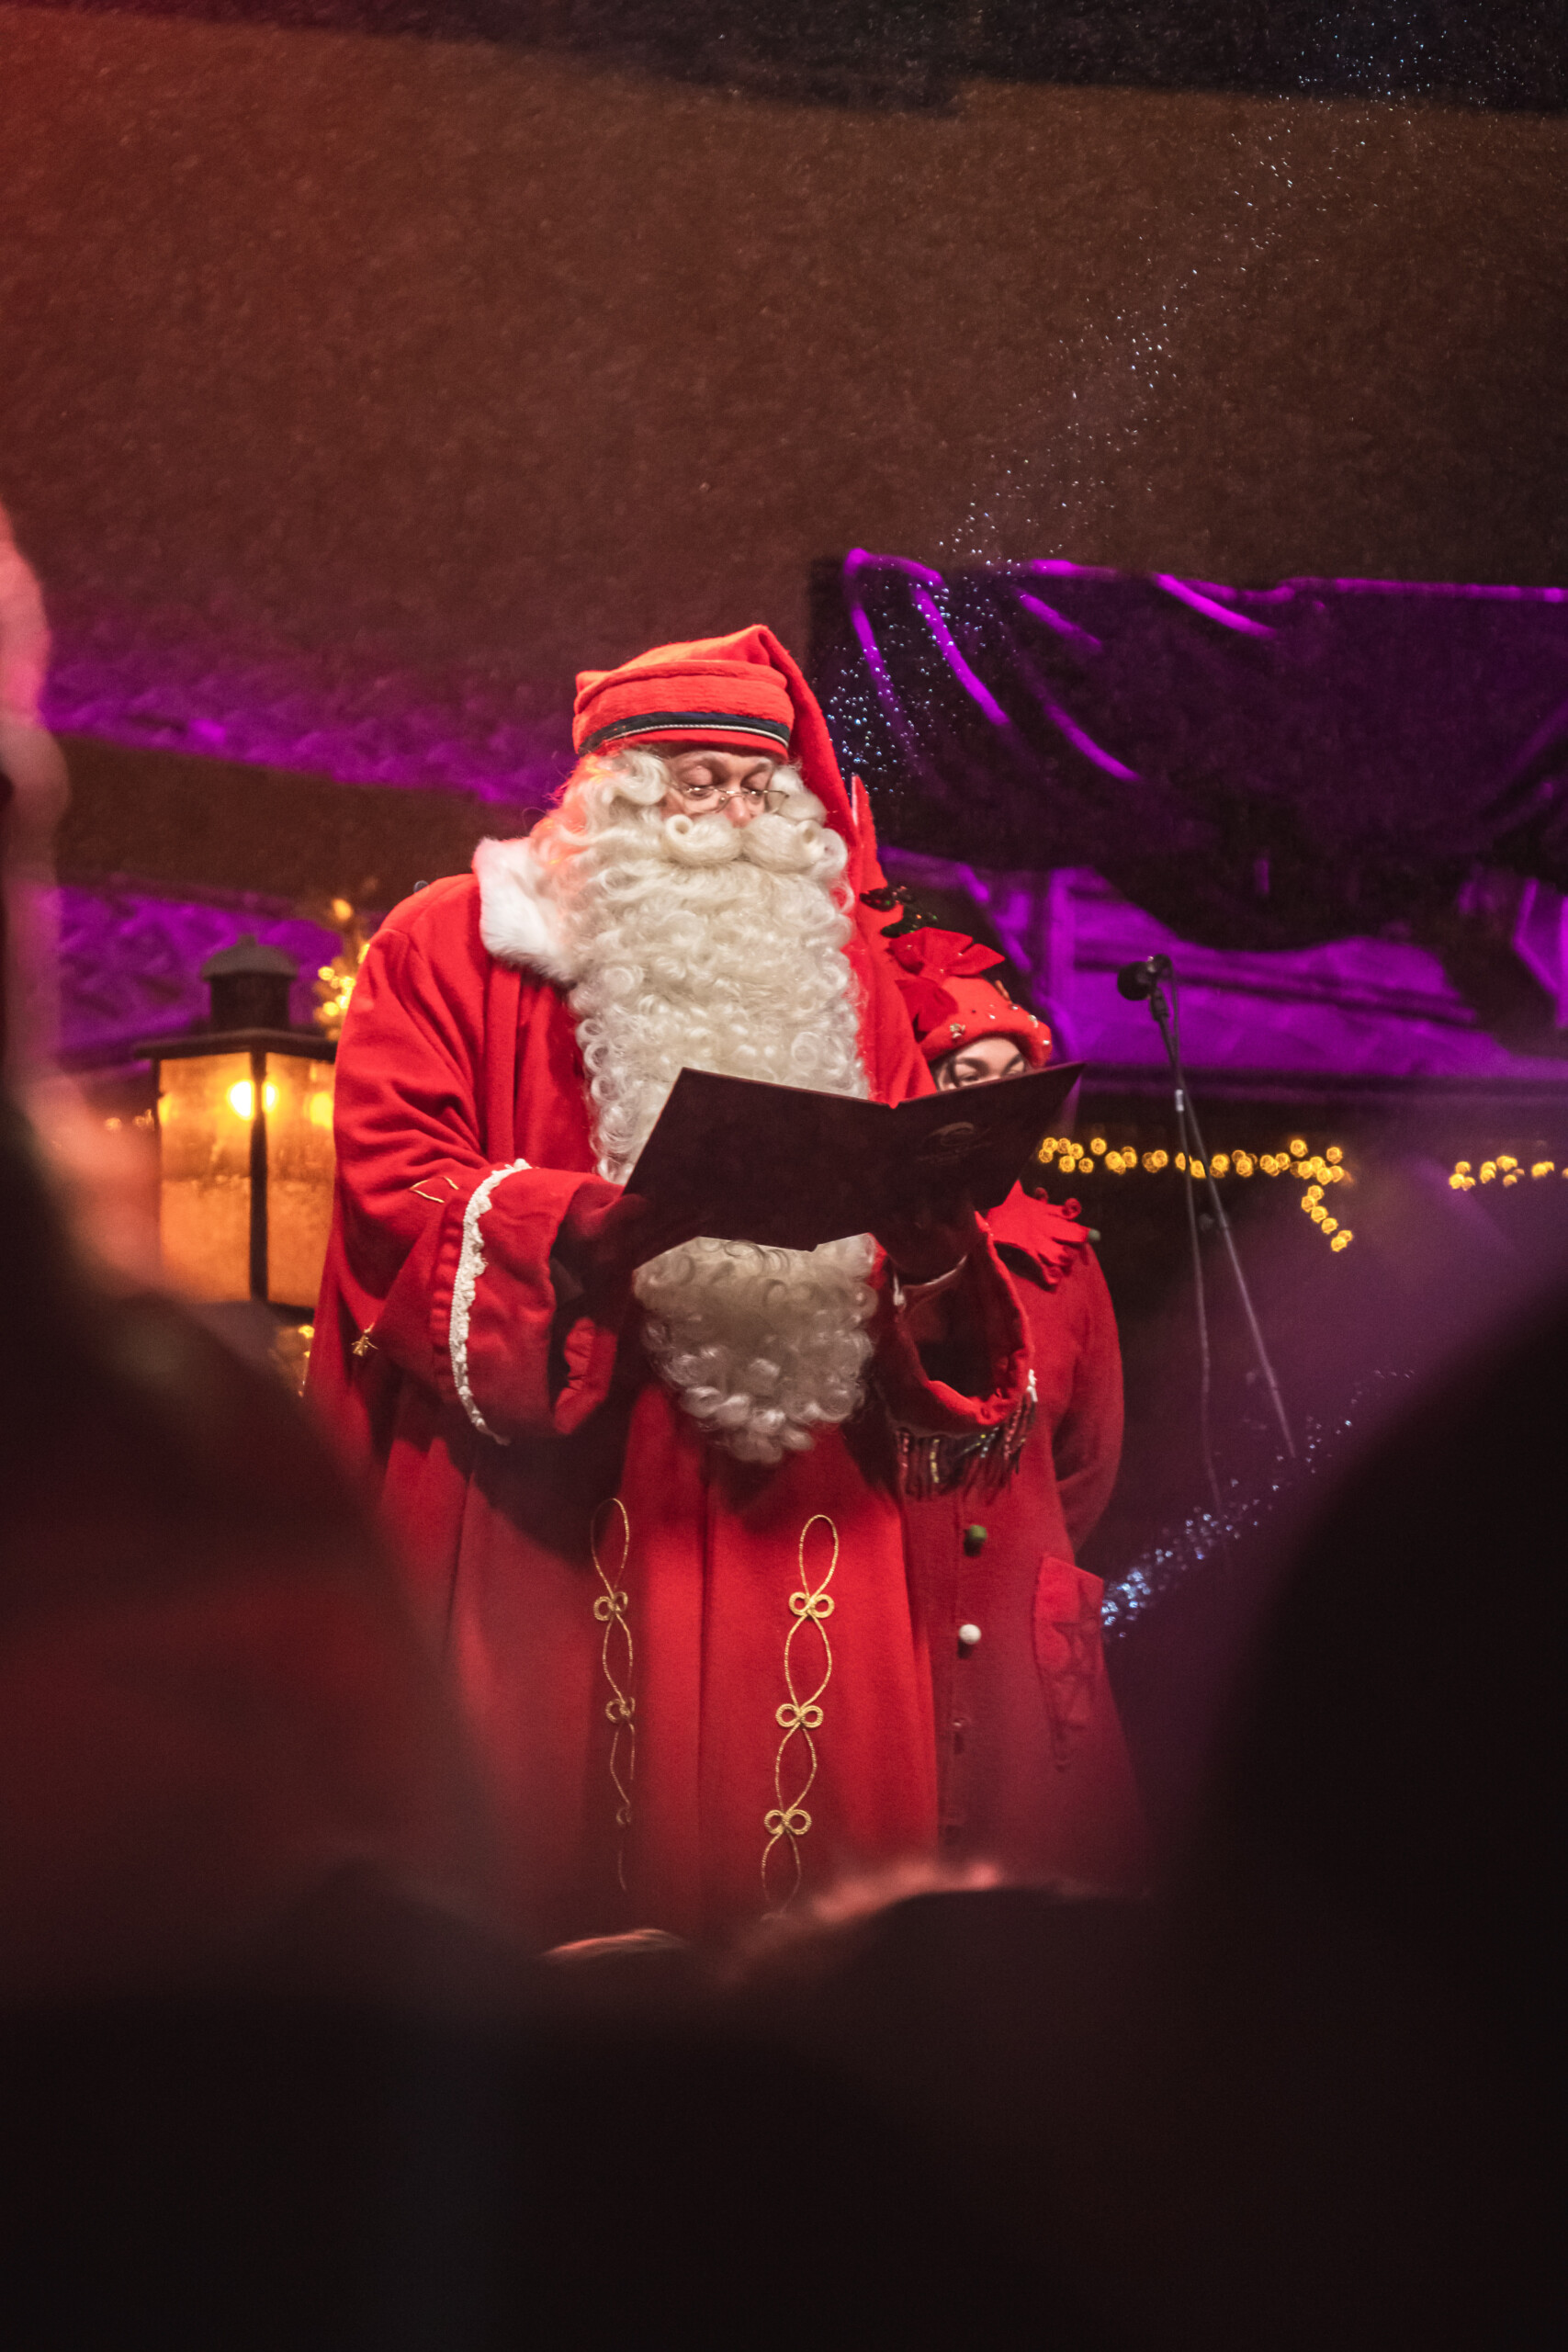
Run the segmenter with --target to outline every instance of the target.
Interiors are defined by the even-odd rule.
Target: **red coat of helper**
[[[987,1220],[993,1245],[1012,1276],[1030,1335],[1036,1415],[1024,1443],[985,1492],[984,1456],[1001,1454],[994,1438],[932,1439],[907,1446],[907,1520],[911,1571],[931,1637],[942,1849],[952,1860],[993,1861],[1010,1878],[1134,1889],[1147,1871],[1146,1832],[1102,1654],[1100,1579],[1076,1566],[1076,1554],[1105,1508],[1116,1477],[1122,1433],[1122,1369],[1113,1307],[1075,1203],[1063,1209],[1018,1187]],[[979,1083],[1049,1061],[1050,1030],[984,974],[1002,959],[955,933],[917,929],[889,942],[925,1057],[942,1086]]]

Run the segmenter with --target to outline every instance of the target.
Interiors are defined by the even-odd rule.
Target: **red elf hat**
[[[1054,1042],[1047,1023],[1012,1001],[1000,982],[983,976],[1004,960],[998,953],[959,933],[932,927],[914,930],[887,943],[899,970],[897,977],[924,1057],[931,1064],[986,1035],[1011,1037],[1032,1069],[1043,1068],[1050,1058]]]

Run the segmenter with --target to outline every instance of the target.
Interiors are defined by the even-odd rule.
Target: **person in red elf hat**
[[[889,942],[900,987],[939,1088],[945,1091],[1010,1077],[1044,1067],[1052,1056],[1052,1035],[1046,1023],[1010,999],[1001,982],[984,977],[1005,960],[996,951],[961,934],[922,926]]]
[[[1116,1476],[1122,1432],[1122,1366],[1112,1304],[1075,1203],[1061,1208],[1018,1188],[986,1219],[993,1245],[1013,1276],[1031,1335],[1033,1417],[1020,1442],[979,1432],[908,1446],[907,1517],[912,1572],[931,1634],[943,1848],[954,1860],[992,1861],[1010,1877],[1131,1891],[1147,1875],[1147,1837],[1100,1645],[1101,1580],[1076,1566],[1076,1553],[1104,1510]],[[989,1083],[1045,1066],[1053,1050],[1050,1029],[987,975],[1004,960],[993,950],[949,931],[919,928],[888,942],[912,1022],[939,1089]]]
[[[1030,1358],[1019,1289],[967,1203],[803,1253],[706,1238],[680,1210],[656,1219],[623,1185],[682,1066],[894,1102],[932,1088],[867,896],[883,884],[863,789],[845,790],[816,700],[772,632],[756,628],[660,649],[578,681],[574,769],[548,816],[525,839],[482,842],[471,874],[439,881],[394,910],[375,935],[355,989],[336,1063],[337,1202],[310,1374],[314,1399],[372,1473],[434,1636],[444,1645],[512,1833],[517,1918],[546,1943],[649,1925],[690,1936],[722,1933],[838,1876],[936,1849],[936,1749],[929,1637],[908,1574],[897,1431],[961,1442],[1005,1427],[1022,1411]]]

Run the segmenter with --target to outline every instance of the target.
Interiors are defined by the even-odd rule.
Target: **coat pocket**
[[[1033,1600],[1032,1623],[1034,1655],[1050,1726],[1053,1753],[1058,1770],[1066,1769],[1091,1720],[1104,1674],[1100,1618],[1103,1581],[1066,1560],[1046,1554],[1038,1570]]]

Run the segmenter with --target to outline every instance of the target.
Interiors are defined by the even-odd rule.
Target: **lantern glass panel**
[[[334,1172],[333,1125],[334,1068],[329,1060],[271,1053],[266,1062],[267,1106],[268,1297],[276,1304],[313,1309],[320,1286],[331,1222]]]
[[[251,1057],[247,1052],[165,1059],[160,1067],[161,1237],[164,1268],[172,1282],[190,1295],[205,1300],[243,1300],[249,1293]]]
[[[160,1067],[161,1234],[165,1270],[171,1281],[192,1296],[211,1301],[242,1300],[250,1295],[251,1144],[254,1095],[251,1054],[243,1052],[165,1059]],[[333,1179],[333,1065],[312,1057],[268,1053],[263,1080],[266,1134],[267,1298],[276,1304],[308,1309],[316,1302],[330,1226]]]

